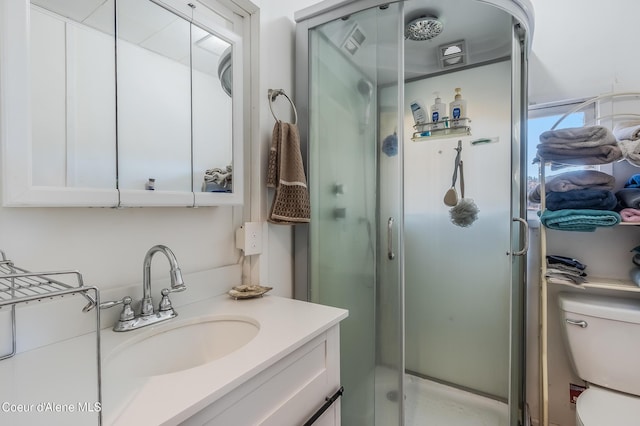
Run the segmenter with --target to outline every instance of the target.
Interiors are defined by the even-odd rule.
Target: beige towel
[[[294,124],[277,121],[274,127],[271,146],[268,159],[267,186],[275,189],[275,193],[269,216],[268,221],[275,224],[290,224],[305,223],[310,221],[310,205],[308,189],[300,149],[300,140],[298,127]]]
[[[614,136],[616,137],[618,141],[628,140],[633,141],[640,139],[640,120],[634,120],[630,121],[626,121],[618,123],[614,128],[613,131]]]

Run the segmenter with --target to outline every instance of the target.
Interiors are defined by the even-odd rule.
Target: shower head
[[[371,112],[371,107],[373,91],[373,84],[369,80],[365,78],[361,78],[357,84],[357,89],[359,93],[363,95],[366,103],[364,113],[364,120],[361,127],[361,133],[364,133],[365,129],[369,123]]]
[[[443,24],[437,17],[429,15],[425,15],[411,21],[405,26],[405,38],[412,40],[417,40],[419,41],[432,39],[439,35],[443,30]]]

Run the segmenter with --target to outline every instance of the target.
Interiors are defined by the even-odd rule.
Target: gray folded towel
[[[616,145],[616,139],[612,132],[607,128],[602,126],[586,126],[588,127],[570,128],[546,131],[541,134],[539,138],[541,144],[546,145],[557,145],[566,149],[573,148],[583,148],[594,147],[604,145]]]
[[[633,120],[631,121],[627,121],[621,122],[616,124],[613,131],[614,136],[620,141],[626,140],[633,141],[640,139],[640,120]]]
[[[629,208],[640,209],[640,189],[636,188],[625,188],[616,192],[615,195],[619,202],[619,206],[623,208]]]
[[[300,148],[300,140],[298,127],[294,124],[277,121],[273,128],[272,143],[268,157],[267,186],[275,188],[275,193],[269,216],[268,221],[277,224],[292,224],[310,222],[310,201]]]
[[[545,159],[543,160],[553,161],[564,164],[579,165],[588,165],[605,164],[617,161],[623,158],[621,148],[616,144],[612,145],[608,144],[596,146],[580,148],[574,148],[557,144],[538,144],[538,157]]]
[[[577,170],[556,175],[546,181],[545,188],[545,192],[563,192],[581,189],[592,189],[613,190],[615,183],[615,178],[609,174],[594,170]],[[537,185],[528,195],[530,201],[534,203],[540,203],[540,185]]]

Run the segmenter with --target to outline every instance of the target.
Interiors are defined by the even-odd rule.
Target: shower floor
[[[405,375],[405,426],[445,425],[450,426],[508,426],[508,408],[507,404],[412,375]],[[390,417],[388,422],[384,420],[390,415],[395,417],[395,404],[385,396],[389,393],[379,388],[380,404],[377,405],[376,416],[378,417],[377,425],[396,424]],[[383,387],[385,380],[377,382]],[[390,380],[393,380],[393,376],[389,375]],[[388,410],[383,407],[387,406]]]

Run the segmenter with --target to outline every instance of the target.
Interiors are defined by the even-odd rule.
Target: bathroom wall
[[[633,0],[613,0],[604,4],[595,0],[532,0],[536,15],[532,54],[530,62],[529,102],[539,104],[570,99],[590,97],[613,91],[640,91],[640,80],[638,76],[639,59],[629,53],[637,50],[636,17],[640,10],[640,3]],[[599,230],[596,234],[556,233],[549,238],[549,251],[571,253],[584,259],[594,274],[625,275],[629,268],[629,258],[614,255],[625,251],[620,248],[636,243],[640,237],[636,229]],[[560,331],[558,312],[555,304],[557,288],[549,295],[549,319],[550,422],[562,426],[574,426],[575,408],[569,401],[568,382],[581,383],[575,377],[565,353]],[[527,397],[534,420],[538,418],[538,360],[537,351],[539,256],[538,231],[532,230],[529,262],[529,303],[527,369]],[[616,167],[615,174],[626,175],[639,172],[637,168],[621,165]]]

